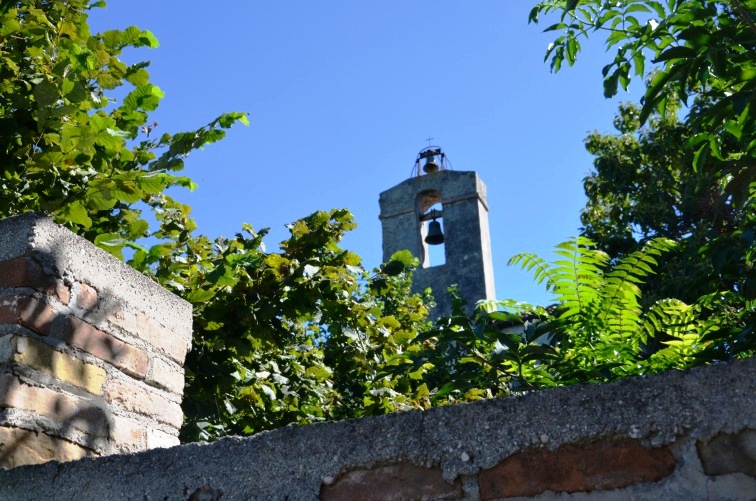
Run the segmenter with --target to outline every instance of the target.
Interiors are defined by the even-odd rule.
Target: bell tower
[[[410,178],[380,194],[379,200],[383,242],[383,261],[388,261],[395,252],[407,249],[421,262],[413,277],[413,290],[418,292],[431,287],[437,304],[431,315],[436,318],[450,313],[452,306],[446,290],[456,284],[471,313],[479,299],[495,299],[494,282],[485,186],[475,171],[456,171],[447,168],[448,160],[440,148],[431,145],[420,151]]]

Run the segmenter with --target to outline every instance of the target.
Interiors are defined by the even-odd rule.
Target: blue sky
[[[160,48],[126,53],[127,62],[151,60],[151,79],[167,96],[151,118],[159,122],[158,132],[178,132],[198,128],[225,111],[248,111],[251,126],[236,125],[224,140],[188,157],[185,173],[199,184],[197,191],[176,194],[179,199],[190,204],[201,231],[210,236],[235,234],[243,222],[272,229],[265,242],[270,251],[289,234],[283,225],[320,209],[349,208],[359,225],[346,239],[343,246],[360,254],[369,269],[381,261],[381,236],[377,195],[409,177],[416,156],[429,136],[444,150],[456,170],[476,170],[487,185],[497,297],[547,304],[550,297],[524,272],[507,266],[508,259],[518,252],[534,252],[550,260],[553,246],[578,233],[580,211],[585,202],[581,181],[591,169],[591,157],[584,151],[583,140],[590,131],[612,132],[612,118],[619,101],[603,99],[600,69],[611,60],[599,38],[587,42],[576,66],[552,75],[542,56],[553,36],[540,31],[549,24],[527,25],[528,13],[534,3],[522,0],[461,2],[452,0],[283,2],[224,0],[212,6],[206,2],[165,0],[110,1],[106,9],[94,9],[89,17],[93,32],[135,25],[152,31],[160,41]],[[640,89],[635,94],[619,96],[623,100],[638,100]]]

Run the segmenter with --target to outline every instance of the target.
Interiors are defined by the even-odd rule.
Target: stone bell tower
[[[456,284],[468,307],[468,312],[472,312],[476,301],[483,299],[495,299],[494,283],[485,185],[474,171],[454,171],[446,168],[446,157],[439,147],[430,146],[422,150],[418,155],[412,177],[381,193],[379,198],[383,243],[383,261],[388,261],[393,253],[407,249],[421,262],[413,277],[413,290],[418,292],[431,287],[438,306],[430,313],[434,318],[450,314],[451,303],[447,293],[449,287]],[[421,173],[420,164],[425,161]]]

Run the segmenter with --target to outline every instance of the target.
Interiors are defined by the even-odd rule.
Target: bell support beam
[[[419,218],[420,221],[425,221],[438,219],[443,218],[443,210],[433,209],[432,210],[426,213],[420,215]]]

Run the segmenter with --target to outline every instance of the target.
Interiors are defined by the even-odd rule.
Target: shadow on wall
[[[191,342],[191,305],[86,240],[79,237],[42,214],[32,213],[0,220],[0,467],[144,450],[176,445],[183,418],[180,404],[184,385],[183,363]]]
[[[144,352],[95,327],[107,323],[108,313],[99,297],[114,297],[109,291],[98,291],[90,285],[64,275],[56,266],[54,256],[36,252],[31,256],[20,256],[0,262],[0,466],[7,467],[40,463],[54,459],[64,461],[90,456],[98,456],[130,448],[118,446],[124,437],[117,437],[119,417],[112,414],[111,405],[118,394],[119,382],[125,382],[130,377],[144,377],[147,372],[147,357]]]

